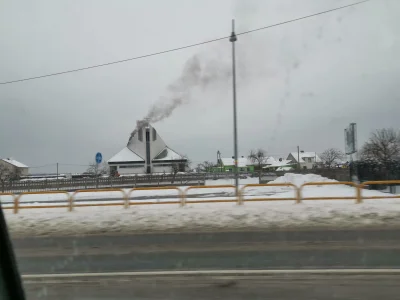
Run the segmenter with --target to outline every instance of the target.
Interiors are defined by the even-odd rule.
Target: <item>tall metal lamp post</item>
[[[237,117],[236,94],[236,77],[235,54],[235,42],[237,41],[237,37],[235,33],[235,23],[233,19],[232,21],[232,32],[229,40],[232,44],[232,66],[233,88],[233,113],[234,125],[233,123],[234,129],[234,164],[235,168],[234,172],[235,180],[235,193],[237,197],[239,192],[238,188],[239,184],[238,171],[238,153],[237,130]]]

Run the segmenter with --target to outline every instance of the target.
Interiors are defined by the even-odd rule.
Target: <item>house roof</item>
[[[316,162],[321,162],[321,160],[317,154],[315,153],[317,152],[300,152],[299,154],[296,152],[292,152],[288,155],[294,156],[293,157],[296,163],[297,161],[298,163],[298,154],[300,158],[300,162],[306,162],[304,158],[316,158]]]
[[[135,162],[139,161],[140,162],[144,162],[144,158],[143,160],[142,158],[127,147],[126,147],[109,159],[108,162]]]
[[[242,167],[249,166],[257,164],[257,163],[246,157],[238,157],[238,167]],[[225,166],[233,166],[234,164],[234,159],[232,158],[221,158],[222,164]],[[264,160],[263,164],[269,165],[275,162],[276,160],[272,157],[266,157]]]
[[[267,157],[264,162],[265,165],[272,165],[276,163],[277,161],[274,157],[270,156],[272,157]]]
[[[16,167],[21,168],[28,168],[28,166],[24,164],[13,159],[7,158],[6,159],[2,159],[2,161],[4,161]]]
[[[245,157],[239,157],[238,160],[238,167],[244,167],[250,165],[252,165],[252,162]],[[233,166],[235,165],[234,160],[233,158],[221,158],[222,164],[225,166]]]
[[[153,160],[154,161],[161,161],[178,160],[184,160],[185,158],[181,155],[174,151],[168,147],[165,147],[161,152],[157,154]]]
[[[275,161],[270,164],[269,164],[262,168],[266,168],[277,167],[279,168],[284,167],[291,167],[289,166],[296,164],[294,163],[290,160],[286,160],[278,161],[280,160],[275,160]]]
[[[293,170],[293,167],[289,166],[283,166],[278,168],[277,167],[276,171],[288,171]]]

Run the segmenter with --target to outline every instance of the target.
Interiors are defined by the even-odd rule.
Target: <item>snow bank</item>
[[[16,236],[34,236],[53,235],[57,236],[95,234],[106,233],[110,234],[115,233],[127,234],[146,231],[234,230],[241,229],[312,228],[348,228],[386,226],[400,226],[400,199],[375,199],[365,201],[361,204],[354,204],[355,200],[304,201],[300,204],[295,204],[295,201],[247,202],[243,205],[239,206],[233,203],[211,203],[189,204],[185,207],[181,207],[177,204],[149,205],[131,206],[128,210],[121,207],[93,207],[77,208],[72,212],[67,212],[65,208],[47,209],[22,210],[17,214],[13,214],[11,210],[6,210],[6,218],[12,234]],[[303,189],[303,197],[353,197],[356,193],[355,188],[345,185],[334,185],[330,186],[308,186]],[[289,187],[249,187],[245,195],[245,199],[258,198],[261,194],[265,198],[294,197],[294,191]],[[313,174],[287,174],[277,179],[273,183],[292,183],[298,186],[309,181],[330,182],[335,181]],[[209,192],[206,197],[221,197],[221,192],[225,191],[223,196],[229,196],[231,189],[195,189],[192,193],[202,193]],[[157,195],[176,194],[176,191],[161,191],[137,191],[138,195],[149,193],[150,199],[141,201],[160,201]],[[363,196],[385,196],[389,194],[378,191],[362,190]],[[215,180],[213,184],[231,184],[230,180]],[[250,178],[245,181],[241,180],[241,184],[253,183],[258,179]],[[82,198],[95,196],[90,193]],[[115,198],[116,194],[108,194]],[[26,197],[35,196],[39,195],[27,195]],[[98,201],[104,202],[109,200]]]
[[[273,181],[269,182],[272,183],[291,183],[299,187],[303,184],[305,183],[312,182],[336,182],[336,180],[329,179],[316,174],[303,174],[285,173],[283,176],[279,177]]]
[[[223,179],[211,180],[206,180],[205,185],[234,185],[235,183],[235,179],[233,178],[227,178]],[[239,179],[239,185],[244,186],[242,185],[249,184],[257,184],[259,183],[258,178],[253,178],[249,177],[245,179]]]
[[[23,210],[18,214],[14,214],[10,211],[6,211],[6,219],[13,236],[58,236],[99,234],[103,233],[112,234],[127,234],[140,232],[163,231],[224,230],[293,228],[291,229],[312,228],[351,228],[381,226],[400,226],[400,201],[396,204],[385,203],[383,199],[374,202],[361,204],[354,204],[350,201],[319,201],[310,203],[296,204],[290,201],[266,202],[249,202],[242,206],[238,206],[232,203],[194,204],[182,208],[177,205],[161,205],[133,206],[128,209],[120,207],[103,207],[79,208],[72,212],[67,212],[63,209],[51,209]]]

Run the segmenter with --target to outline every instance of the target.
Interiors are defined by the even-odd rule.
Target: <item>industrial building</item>
[[[126,146],[120,151],[107,161],[110,168],[110,174],[115,174],[117,171],[119,175],[128,174],[140,174],[163,173],[172,173],[174,168],[178,168],[182,172],[186,171],[187,159],[170,148],[166,144],[158,134],[155,128],[148,123],[146,123],[138,128],[132,133]]]

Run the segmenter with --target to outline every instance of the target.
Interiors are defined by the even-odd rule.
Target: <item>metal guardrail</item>
[[[284,198],[276,197],[269,197],[257,198],[247,199],[246,202],[257,201],[269,201],[290,200],[295,200],[297,204],[298,203],[300,202],[299,197],[299,190],[297,186],[291,183],[273,183],[269,184],[248,184],[242,187],[240,190],[239,199],[240,197],[239,204],[243,205],[244,199],[244,192],[246,188],[251,187],[267,187],[280,186],[293,187],[295,192],[295,197],[282,197]]]
[[[13,202],[15,202],[15,196],[16,198],[15,194],[11,193],[0,193],[0,206],[1,204],[1,196],[11,196],[13,198]],[[2,209],[13,209],[13,207],[2,207]]]
[[[101,206],[116,206],[123,205],[125,204],[127,200],[127,196],[124,190],[119,188],[107,188],[105,189],[101,189],[81,190],[75,191],[74,193],[70,195],[69,200],[69,211],[73,211],[73,207],[80,207]],[[90,192],[120,192],[122,193],[124,202],[122,203],[115,202],[105,203],[92,203],[74,204],[74,198],[77,194],[82,193],[87,193]]]
[[[296,203],[301,203],[302,200],[356,200],[356,203],[361,203],[363,199],[385,199],[400,198],[400,195],[380,196],[362,196],[362,189],[369,185],[390,184],[400,184],[400,180],[389,180],[387,181],[368,181],[358,185],[350,181],[340,182],[309,182],[304,184],[299,187],[291,183],[263,184],[248,184],[242,187],[239,191],[239,196],[232,199],[224,199],[202,200],[187,201],[187,194],[189,190],[197,189],[236,188],[232,185],[193,186],[191,186],[183,190],[175,186],[161,187],[139,187],[133,188],[126,192],[120,188],[95,189],[85,190],[78,190],[71,194],[66,191],[53,191],[31,192],[25,192],[20,194],[6,193],[0,193],[0,198],[3,196],[9,196],[13,197],[13,201],[12,206],[4,206],[3,209],[13,209],[15,214],[21,209],[48,208],[68,208],[68,211],[73,211],[73,207],[106,206],[123,206],[127,209],[131,204],[136,205],[167,204],[178,204],[183,207],[188,203],[192,204],[197,203],[212,203],[235,202],[239,205],[243,205],[244,202],[263,201],[296,200]],[[321,196],[315,197],[302,197],[302,190],[307,186],[319,186],[322,185],[349,185],[354,187],[356,191],[356,196],[333,196],[325,197]],[[263,197],[259,198],[245,199],[244,192],[248,187],[272,187],[275,186],[282,186],[293,187],[295,192],[295,197]],[[141,191],[151,190],[177,190],[179,201],[170,201],[152,202],[148,201],[140,202],[130,202],[131,194],[135,191]],[[91,192],[121,192],[122,196],[123,202],[95,203],[75,203],[75,196],[80,193],[88,193]],[[25,205],[21,206],[20,199],[25,195],[43,195],[46,194],[65,194],[67,203],[63,205]]]
[[[128,192],[127,197],[127,202],[126,200],[125,208],[129,207],[131,203],[130,201],[131,195],[134,191],[138,191],[157,190],[177,190],[178,192],[179,199],[182,199],[183,195],[183,194],[182,190],[175,186],[169,186],[167,187],[145,187],[133,188]],[[182,206],[182,200],[180,201],[172,201],[152,202],[132,202],[133,205],[157,204],[179,204],[179,202]]]
[[[298,188],[298,197],[299,201],[304,200],[352,200],[356,200],[356,203],[361,203],[360,193],[360,189],[358,185],[353,182],[347,181],[343,182],[311,182],[305,183]],[[338,196],[320,197],[321,196],[315,197],[302,197],[302,191],[305,186],[319,186],[322,185],[350,185],[355,187],[356,189],[356,195],[353,197],[342,196]]]
[[[364,182],[359,185],[360,199],[383,199],[400,198],[400,195],[395,195],[387,196],[381,197],[383,196],[371,196],[363,197],[362,194],[362,189],[369,185],[373,185],[392,184],[396,184],[400,185],[400,180],[388,180],[384,181],[368,181]]]
[[[65,194],[67,198],[67,201],[69,201],[70,197],[68,192],[64,191],[43,191],[41,192],[27,192],[19,194],[20,195],[15,195],[14,200],[14,214],[18,213],[19,209],[23,209],[44,208],[60,208],[67,207],[67,205],[48,205],[42,206],[36,205],[20,206],[20,198],[25,195],[32,195],[53,194]]]
[[[235,189],[235,185],[213,185],[211,186],[191,186],[187,188],[183,191],[182,196],[181,206],[185,206],[187,202],[188,203],[208,203],[215,202],[219,203],[228,202],[238,202],[239,204],[239,198],[234,200],[227,199],[223,200],[197,200],[187,201],[187,193],[189,190],[196,189],[206,189],[225,188],[231,188]]]

